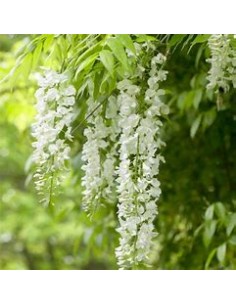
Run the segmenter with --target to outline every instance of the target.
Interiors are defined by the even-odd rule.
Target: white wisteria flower
[[[46,206],[53,204],[52,199],[56,189],[63,177],[63,169],[66,168],[65,163],[69,158],[70,148],[67,142],[72,140],[71,129],[71,124],[74,117],[73,112],[73,108],[75,101],[75,89],[72,85],[68,85],[68,79],[67,75],[58,73],[51,70],[46,70],[43,76],[38,76],[38,83],[40,87],[35,94],[37,100],[36,109],[37,110],[36,121],[32,126],[32,134],[35,139],[33,143],[34,152],[33,153],[33,160],[37,167],[36,172],[34,175],[36,188],[38,192],[42,197],[42,203]]]
[[[107,108],[105,117],[102,116],[102,107],[98,105],[92,98],[89,98],[88,103],[88,109],[87,113],[88,117],[87,121],[88,125],[84,132],[85,137],[87,138],[82,151],[82,160],[84,164],[82,167],[85,173],[82,179],[83,193],[83,207],[91,218],[103,202],[114,202],[114,177],[116,158],[117,153],[115,144],[118,131],[117,116],[117,106],[115,97],[111,96],[107,102]],[[107,120],[111,120],[111,125],[106,126]]]
[[[211,53],[211,57],[207,60],[211,65],[209,72],[209,74],[207,78],[209,82],[207,86],[208,89],[220,89],[224,91],[222,92],[226,92],[229,90],[231,82],[234,88],[236,88],[236,52],[230,44],[230,39],[229,35],[225,34],[215,34],[210,36],[208,40],[208,45]]]
[[[83,206],[89,216],[93,216],[101,205],[118,201],[118,214],[119,226],[116,230],[120,233],[119,246],[115,251],[120,269],[131,268],[135,265],[148,262],[153,243],[153,238],[157,235],[153,222],[158,214],[157,203],[161,193],[160,183],[158,177],[160,163],[165,161],[160,154],[160,150],[165,143],[161,139],[160,133],[162,124],[161,119],[162,115],[168,114],[168,107],[162,102],[161,98],[166,92],[160,88],[160,83],[166,80],[168,72],[162,69],[167,57],[160,53],[152,57],[149,64],[141,60],[136,66],[135,73],[131,79],[125,78],[117,84],[118,95],[113,95],[106,99],[104,104],[93,100],[93,95],[90,91],[90,97],[87,102],[88,108],[86,116],[88,124],[84,132],[86,139],[82,152],[82,156],[84,175],[82,179],[83,193]],[[154,53],[155,47],[150,43],[141,47],[138,53],[142,57],[144,52]],[[145,79],[148,74],[148,79]]]
[[[149,73],[149,78],[147,82],[147,88],[143,99],[140,93],[140,87],[134,84],[129,80],[123,80],[117,86],[120,92],[118,99],[118,104],[120,105],[119,118],[119,122],[121,130],[121,134],[119,139],[120,145],[120,162],[117,172],[117,187],[119,204],[118,205],[118,215],[120,226],[117,230],[120,234],[120,245],[116,250],[116,255],[121,269],[128,268],[148,261],[154,238],[157,234],[154,229],[153,222],[157,214],[157,202],[161,194],[160,183],[158,179],[159,166],[164,160],[160,153],[160,149],[164,144],[160,137],[160,128],[162,125],[160,118],[164,109],[167,114],[167,106],[161,101],[160,96],[164,95],[164,91],[159,88],[159,83],[165,80],[167,75],[167,71],[162,70],[161,66],[163,65],[166,59],[164,55],[160,54],[152,58]]]

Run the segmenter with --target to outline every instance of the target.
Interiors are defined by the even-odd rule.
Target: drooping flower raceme
[[[91,98],[88,99],[87,121],[88,125],[84,132],[87,140],[83,147],[82,154],[82,159],[85,163],[82,167],[85,173],[82,179],[82,186],[84,187],[83,196],[83,205],[85,210],[89,216],[94,216],[93,215],[102,203],[113,203],[115,199],[114,196],[115,187],[114,180],[115,165],[117,158],[117,152],[116,148],[117,144],[118,125],[117,120],[117,108],[116,99],[114,96],[110,96],[106,102],[107,106],[105,116],[102,115],[102,105],[100,105]]]
[[[101,108],[96,104],[92,98],[89,98],[88,103],[88,117],[87,121],[88,125],[84,132],[85,137],[86,136],[87,140],[83,147],[82,155],[82,159],[85,163],[82,167],[85,173],[82,179],[82,186],[84,187],[83,196],[83,205],[86,212],[91,216],[95,213],[101,202],[102,192],[103,188],[104,178],[102,174],[102,169],[101,150],[106,149],[107,145],[106,139],[108,135],[108,129],[105,125],[102,118],[101,113]],[[93,114],[89,116],[90,112]]]
[[[37,99],[36,110],[37,110],[36,121],[32,127],[33,129],[32,134],[35,139],[33,145],[34,149],[33,156],[33,160],[37,167],[36,172],[34,175],[36,188],[42,199],[42,203],[46,206],[53,204],[52,199],[56,189],[63,177],[63,169],[66,168],[65,163],[69,158],[70,148],[67,142],[72,140],[71,129],[71,124],[73,120],[73,106],[75,102],[75,89],[72,85],[68,85],[68,77],[64,74],[60,74],[51,70],[46,70],[44,76],[39,76],[38,81],[40,88],[37,90],[35,95]]]
[[[129,80],[124,80],[117,85],[120,92],[118,99],[121,133],[119,141],[120,143],[120,163],[117,172],[118,176],[117,181],[118,198],[119,202],[118,207],[118,215],[120,226],[117,230],[120,234],[120,245],[116,250],[116,254],[120,268],[130,268],[134,265],[147,262],[152,247],[153,239],[157,234],[154,230],[153,222],[157,214],[157,201],[161,193],[160,183],[157,177],[158,175],[160,162],[164,160],[159,151],[164,144],[160,138],[160,128],[162,124],[160,118],[162,114],[167,112],[167,108],[163,103],[159,97],[165,93],[159,87],[159,83],[166,79],[167,72],[160,68],[165,63],[165,56],[159,54],[152,58],[147,87],[144,98],[141,96],[139,86],[135,85]]]
[[[158,177],[160,162],[165,161],[160,154],[160,149],[164,144],[161,139],[160,134],[162,123],[160,118],[163,114],[167,114],[167,107],[161,100],[161,96],[165,92],[159,88],[159,84],[167,78],[167,72],[162,67],[166,59],[164,55],[160,54],[153,57],[145,71],[146,60],[138,62],[132,79],[125,79],[117,84],[118,95],[113,95],[106,99],[104,104],[94,100],[91,93],[87,103],[88,107],[86,116],[88,124],[84,132],[86,139],[82,152],[82,159],[84,163],[82,167],[85,173],[82,179],[83,191],[83,205],[87,213],[92,216],[101,205],[118,201],[118,217],[120,226],[117,230],[120,234],[120,245],[116,250],[116,254],[120,268],[132,268],[133,265],[148,262],[149,256],[153,243],[153,239],[156,235],[153,222],[157,214],[157,202],[161,193],[160,184]],[[151,53],[155,52],[153,48],[149,48]],[[148,80],[144,79],[149,74]]]
[[[211,58],[206,60],[212,65],[209,71],[209,74],[207,78],[209,82],[207,86],[208,89],[220,89],[224,92],[228,92],[231,82],[232,82],[234,88],[236,88],[236,51],[231,47],[229,35],[223,34],[215,34],[211,35],[208,41],[208,45],[210,49],[211,54]]]
[[[118,161],[118,144],[119,146],[118,140],[120,133],[121,129],[119,125],[119,118],[118,113],[119,107],[117,99],[115,96],[110,96],[108,99],[106,109],[105,119],[108,126],[109,135],[107,139],[108,143],[108,146],[105,157],[105,160],[103,164],[103,174],[106,180],[106,185],[104,189],[103,195],[106,200],[111,203],[115,203],[117,198],[116,193],[115,171]]]

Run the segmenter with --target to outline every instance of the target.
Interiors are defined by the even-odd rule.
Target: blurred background
[[[236,92],[232,90],[224,96],[224,106],[219,112],[216,107],[216,97],[206,92],[206,77],[209,67],[204,60],[209,52],[205,45],[195,46],[190,53],[179,48],[176,44],[176,49],[171,56],[166,69],[170,71],[167,86],[171,93],[169,103],[172,110],[163,131],[163,137],[167,144],[163,152],[167,162],[161,166],[160,179],[162,186],[162,195],[159,205],[159,214],[155,224],[159,233],[151,257],[152,269],[236,269]],[[53,214],[41,206],[35,192],[30,171],[32,149],[31,145],[30,126],[34,119],[34,110],[36,83],[24,70],[20,71],[14,85],[9,82],[2,81],[15,66],[23,48],[35,37],[28,35],[0,35],[0,111],[0,269],[117,269],[115,254],[115,249],[118,245],[118,234],[115,230],[117,224],[115,204],[100,210],[91,222],[81,208],[81,161],[80,156],[82,136],[79,130],[73,147],[72,172],[61,188],[57,208]]]

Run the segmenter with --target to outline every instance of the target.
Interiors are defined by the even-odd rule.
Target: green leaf
[[[208,207],[205,213],[205,220],[207,221],[208,220],[212,220],[213,219],[214,211],[214,205],[212,205]]]
[[[212,35],[206,34],[201,34],[197,35],[195,39],[191,42],[191,45],[188,51],[189,53],[190,51],[194,45],[201,43],[204,43],[208,41],[208,38]]]
[[[75,79],[81,71],[91,67],[94,63],[95,61],[98,57],[98,53],[95,53],[88,57],[82,62],[81,63],[77,69],[75,76]]]
[[[209,34],[199,34],[201,35],[197,35],[197,36],[193,41],[191,44],[192,44],[192,46],[199,43],[203,43],[207,41],[208,41],[208,40],[211,35]]]
[[[79,49],[79,53],[80,55],[77,56],[75,63],[75,66],[77,66],[82,63],[85,59],[91,56],[96,53],[99,53],[101,50],[102,41],[101,43],[100,41],[98,42],[91,46],[90,46],[85,52],[83,47]],[[81,55],[80,52],[82,49],[82,51]]]
[[[232,232],[234,228],[235,226],[236,228],[236,213],[232,213],[234,214],[229,215],[228,222],[227,226],[226,231],[227,236],[229,236]]]
[[[215,254],[217,249],[215,249],[217,248],[213,249],[210,253],[207,258],[207,260],[205,264],[205,269],[208,269],[211,262]]]
[[[226,232],[227,236],[229,236],[232,232],[234,228],[234,224],[230,223],[227,225]]]
[[[47,36],[44,42],[44,52],[47,52],[50,48],[54,39],[54,35],[51,34],[47,35]]]
[[[109,75],[108,73],[104,73],[104,74],[99,90],[100,93],[105,95],[106,93],[106,91],[107,93],[109,89],[109,85],[108,81],[109,79]]]
[[[212,109],[208,111],[203,114],[203,120],[202,125],[204,130],[205,129],[210,126],[212,125],[216,118],[217,114],[217,112],[215,108],[212,108]]]
[[[185,34],[174,34],[171,38],[169,42],[169,44],[171,47],[176,45],[180,44],[187,35]]]
[[[108,45],[114,54],[114,55],[127,71],[128,69],[129,71],[129,67],[127,57],[123,46],[121,42],[116,38],[110,38],[107,42]]]
[[[35,69],[37,67],[41,54],[43,45],[42,42],[40,42],[35,49],[33,53],[32,68],[33,69]]]
[[[224,206],[221,202],[217,202],[215,205],[215,209],[216,215],[217,215],[219,219],[224,220],[226,215],[225,207]]]
[[[193,34],[188,34],[188,35],[187,39],[185,39],[182,45],[181,51],[182,50],[186,47],[187,47],[187,46],[193,38],[195,35]]]
[[[94,77],[93,84],[93,97],[95,101],[98,98],[99,92],[100,87],[103,75],[102,73],[106,73],[103,71],[99,71],[99,73],[96,73]]]
[[[149,41],[158,41],[156,37],[148,35],[142,34],[138,34],[137,33],[136,38],[137,36],[136,41],[140,43]]]
[[[68,41],[62,36],[60,36],[57,43],[60,47],[61,52],[63,57],[66,57],[68,49]]]
[[[214,220],[207,222],[205,225],[205,226],[203,234],[203,240],[205,247],[208,247],[210,244],[212,240],[212,238],[216,230],[216,226],[217,222],[216,220]]]
[[[98,54],[100,55],[100,59],[103,64],[110,74],[112,77],[114,73],[114,61],[113,54],[108,50],[103,50]]]
[[[182,92],[182,93],[178,95],[177,104],[178,108],[183,111],[185,107],[185,103],[187,94],[187,92]]]
[[[229,239],[229,243],[235,246],[236,246],[236,235],[234,235]]]
[[[191,138],[195,138],[194,137],[196,134],[199,128],[202,118],[202,114],[199,114],[195,120],[194,121],[192,125],[190,130],[190,134]]]
[[[109,88],[108,93],[111,94],[113,90],[115,90],[117,87],[117,83],[115,78],[111,78],[111,76],[108,80]]]
[[[131,35],[125,34],[119,34],[115,36],[118,38],[118,39],[123,45],[125,47],[131,51],[134,55],[136,54],[136,50],[134,46],[133,42],[130,36]]]
[[[202,99],[202,89],[198,89],[194,91],[193,105],[196,110],[197,110]]]
[[[217,258],[220,263],[223,263],[225,259],[226,249],[226,243],[223,244],[217,248]]]
[[[201,45],[198,50],[197,53],[195,63],[196,68],[198,68],[199,62],[204,50],[204,45]]]

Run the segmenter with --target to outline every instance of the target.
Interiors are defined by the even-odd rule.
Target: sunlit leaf
[[[114,73],[114,61],[113,54],[108,50],[103,50],[99,53],[101,61],[110,74],[112,77]]]

